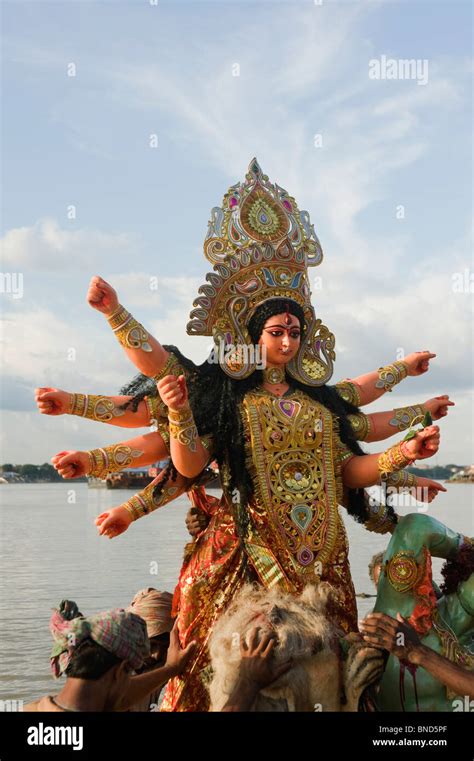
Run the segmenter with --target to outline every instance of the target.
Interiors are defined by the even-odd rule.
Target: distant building
[[[474,465],[471,465],[464,468],[453,473],[449,480],[450,482],[455,483],[474,483]]]
[[[22,483],[26,480],[19,473],[12,471],[5,471],[1,473],[1,475],[6,482],[11,483],[17,482]]]
[[[91,477],[88,478],[89,487],[96,488],[101,487],[105,487],[109,489],[123,489],[127,488],[140,490],[146,487],[161,471],[168,463],[168,459],[159,462],[151,466],[147,466],[132,468],[128,468],[115,473],[110,474],[104,479],[99,479]]]

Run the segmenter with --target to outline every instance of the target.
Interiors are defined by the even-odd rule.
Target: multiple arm
[[[146,331],[118,301],[117,293],[108,283],[101,278],[96,276],[92,279],[87,296],[88,303],[93,307],[104,314],[128,357],[141,373],[148,376],[153,377],[161,372],[167,361],[169,354],[153,336]]]
[[[106,396],[102,395],[73,393],[49,387],[44,387],[35,389],[35,398],[40,413],[54,416],[64,414],[69,414],[104,423],[121,427],[130,428],[144,427],[152,425],[152,408],[148,399],[141,401],[135,412],[130,408],[122,409],[120,408],[134,397],[128,396]]]
[[[126,531],[132,522],[162,507],[188,491],[190,494],[194,487],[202,486],[215,476],[210,470],[205,470],[198,480],[186,478],[178,472],[175,480],[163,470],[147,487],[133,496],[124,503],[108,510],[99,515],[95,520],[99,534],[109,538],[113,538]],[[155,487],[161,483],[161,489],[159,494],[155,496]],[[199,526],[200,531],[206,526]]]
[[[423,403],[367,415],[361,412],[347,416],[355,434],[356,439],[367,442],[380,441],[390,437],[399,431],[403,431],[422,422],[426,412],[430,413],[433,420],[438,420],[447,415],[448,407],[453,406],[454,402],[450,401],[447,394],[427,400]]]
[[[398,471],[411,464],[417,459],[424,459],[435,454],[439,446],[439,428],[435,426],[429,426],[417,433],[415,437],[407,441],[402,441],[382,453],[348,457],[343,465],[342,478],[344,485],[350,488],[363,488],[377,484],[391,473]]]
[[[132,396],[110,396],[67,392],[62,390],[48,387],[35,389],[36,402],[40,413],[51,415],[69,414],[120,427],[130,428],[147,427],[163,421],[167,421],[167,409],[158,395],[146,397],[138,403],[136,411],[120,408],[132,400]],[[454,405],[447,395],[430,399],[423,403],[367,415],[361,412],[348,416],[357,440],[368,442],[380,441],[390,437],[398,431],[403,431],[419,423],[428,410],[435,421],[447,415],[448,407]],[[176,374],[180,375],[184,369],[176,361],[170,369]]]
[[[184,375],[177,377],[168,374],[158,382],[158,388],[162,401],[168,408],[170,439],[170,452],[172,460],[179,473],[188,478],[194,478],[202,471],[209,461],[210,457],[208,450],[199,438],[192,411],[189,405],[186,383]]]
[[[112,473],[131,467],[142,467],[167,458],[169,454],[162,438],[158,433],[148,433],[120,443],[86,451],[63,451],[52,457],[52,463],[61,476],[66,479],[82,477],[86,475],[103,478]]]
[[[174,354],[168,352],[120,305],[115,290],[98,276],[91,281],[87,299],[90,305],[105,315],[126,353],[138,370],[157,381],[160,396],[147,397],[139,403],[136,411],[119,409],[132,397],[73,394],[49,388],[38,390],[37,401],[40,411],[45,414],[73,414],[102,422],[127,428],[158,424],[159,433],[147,434],[112,446],[85,452],[62,452],[53,459],[55,466],[64,477],[69,478],[85,474],[101,476],[131,466],[147,465],[170,455],[183,483],[175,491],[184,491],[209,462],[209,440],[199,438],[189,404],[183,370]],[[359,489],[384,481],[396,488],[414,485],[419,480],[401,469],[420,457],[428,457],[436,451],[439,438],[438,428],[426,429],[413,440],[401,443],[381,454],[351,457],[342,464],[342,479],[345,486]],[[429,352],[417,352],[386,367],[337,384],[336,388],[344,399],[358,406],[367,404],[379,397],[408,375],[420,375],[428,370],[429,360],[436,355]],[[349,416],[357,439],[368,441],[382,440],[417,423],[426,411],[430,410],[434,419],[444,416],[452,403],[446,395],[419,405],[368,415],[360,414]],[[145,490],[115,510],[133,520],[170,500],[169,494],[156,505],[151,495],[156,481]],[[104,534],[114,536],[122,531],[108,533],[108,526],[113,525],[113,516],[106,512]],[[422,433],[426,443],[421,443]]]
[[[106,316],[125,352],[139,371],[157,381],[167,375],[180,375],[182,370],[173,354],[168,352],[120,305],[116,291],[102,278],[95,276],[91,282],[87,296],[88,303]],[[155,422],[159,400],[155,397],[150,397],[139,403],[136,413],[130,410],[121,410],[120,406],[129,401],[130,397],[123,397],[71,394],[54,389],[45,388],[36,390],[39,410],[45,414],[58,414],[69,413],[123,427],[137,427]],[[408,375],[420,375],[428,370],[429,360],[436,355],[426,351],[414,353],[383,368],[336,384],[336,388],[342,397],[356,406],[366,405],[379,397]],[[446,414],[448,405],[453,404],[446,395],[422,404],[369,415],[360,414],[349,416],[357,438],[366,441],[376,441],[384,439],[411,426],[429,409],[434,420]],[[187,453],[178,446],[173,446],[180,463],[186,469]],[[166,418],[166,410],[160,409],[158,415]]]
[[[407,356],[402,360],[398,360],[391,364],[352,379],[347,379],[336,384],[336,388],[344,399],[358,407],[371,403],[381,396],[387,391],[391,391],[394,386],[409,375],[421,375],[429,369],[429,360],[437,355],[426,351],[424,352],[416,352]]]

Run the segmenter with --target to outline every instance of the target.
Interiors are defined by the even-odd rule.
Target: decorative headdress
[[[247,326],[257,307],[269,299],[282,298],[294,300],[304,309],[306,327],[297,356],[285,367],[290,375],[308,385],[318,386],[328,382],[333,372],[335,336],[316,317],[311,301],[307,267],[319,265],[324,255],[307,211],[299,211],[296,201],[283,188],[271,183],[254,158],[251,162],[244,182],[232,185],[224,196],[222,207],[213,207],[204,246],[205,257],[213,264],[213,271],[206,275],[206,283],[199,288],[199,296],[195,299],[187,327],[188,334],[213,336],[222,370],[230,377],[240,380],[247,377],[256,369],[256,360]]]

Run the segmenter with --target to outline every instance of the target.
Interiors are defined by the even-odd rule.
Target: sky
[[[192,303],[211,266],[201,251],[212,206],[220,205],[229,186],[243,179],[254,155],[266,174],[296,198],[300,209],[308,209],[325,254],[321,266],[310,270],[316,312],[336,335],[335,381],[377,368],[415,350],[428,349],[438,354],[426,376],[411,378],[365,410],[369,412],[403,406],[446,393],[457,403],[441,425],[441,446],[436,463],[474,463],[472,399],[473,373],[472,150],[472,8],[470,2],[345,2],[281,1],[183,2],[172,0],[32,2],[2,1],[2,260],[0,297],[1,319],[1,462],[44,463],[59,450],[92,448],[129,438],[130,432],[67,416],[52,418],[37,413],[32,392],[38,386],[112,395],[135,373],[102,315],[88,307],[85,298],[90,277],[99,273],[117,289],[120,300],[162,343],[173,343],[197,362],[206,358],[210,339],[185,334]],[[416,62],[412,69],[404,68],[405,59]]]

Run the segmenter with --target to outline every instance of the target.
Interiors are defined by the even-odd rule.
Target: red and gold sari
[[[357,630],[357,611],[354,590],[350,574],[347,539],[338,508],[342,498],[341,464],[353,454],[339,440],[337,420],[327,409],[299,390],[290,390],[282,397],[277,397],[262,388],[246,393],[241,408],[245,429],[248,468],[253,480],[254,494],[248,506],[249,525],[245,539],[238,538],[231,498],[225,495],[219,500],[206,497],[202,490],[194,492],[194,501],[211,516],[208,527],[196,538],[182,568],[174,599],[182,647],[194,640],[198,642],[196,654],[182,675],[171,680],[167,687],[162,707],[163,711],[206,711],[210,708],[207,684],[210,675],[208,651],[208,641],[216,621],[245,582],[254,581],[268,588],[278,585],[285,591],[299,594],[308,583],[327,581],[334,587],[335,596],[330,614],[333,621],[346,632]]]

